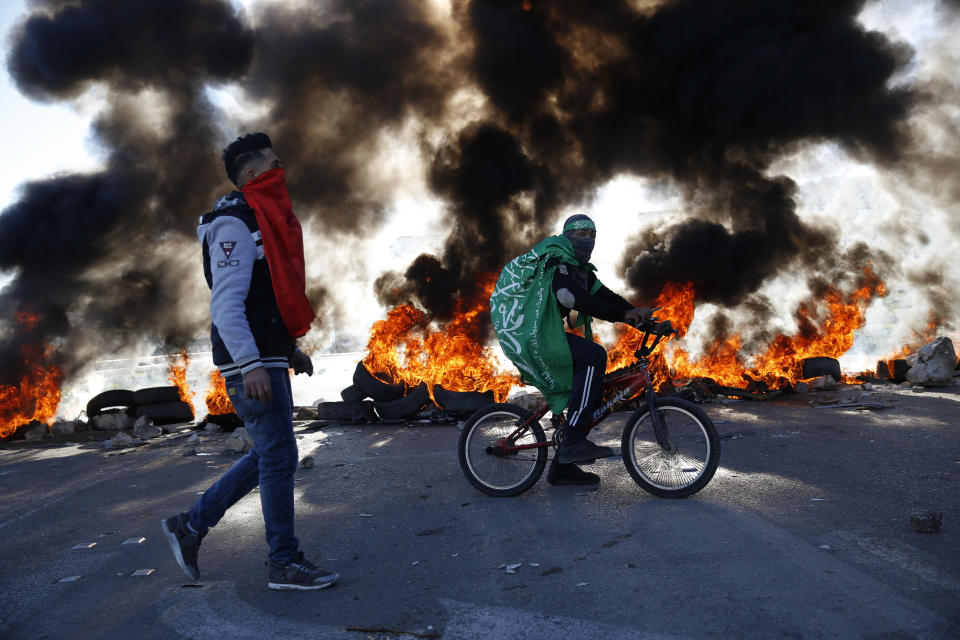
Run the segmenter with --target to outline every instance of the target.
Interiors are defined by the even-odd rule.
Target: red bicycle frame
[[[663,427],[659,414],[655,409],[655,394],[649,372],[649,364],[647,358],[663,338],[674,332],[669,323],[657,323],[655,319],[646,322],[640,348],[635,353],[637,360],[634,367],[620,375],[603,382],[602,389],[606,390],[626,384],[596,410],[585,427],[588,432],[601,422],[619,405],[631,399],[646,389],[648,405],[655,433],[659,443],[665,446],[666,439],[663,435]],[[518,424],[516,429],[508,436],[498,439],[494,447],[494,454],[501,456],[523,450],[551,446],[551,441],[518,445],[512,444],[526,432],[530,424],[543,418],[549,410],[549,405],[544,404],[529,417]],[[654,343],[647,345],[651,336],[655,336]]]

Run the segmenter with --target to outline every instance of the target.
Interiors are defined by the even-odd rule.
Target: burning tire
[[[368,371],[361,361],[358,363],[353,376],[354,387],[362,394],[362,397],[368,397],[378,402],[387,402],[399,399],[403,396],[405,388],[403,384],[392,384],[384,381]]]
[[[905,359],[892,359],[890,360],[879,360],[877,364],[877,376],[882,379],[897,383],[906,381],[906,374],[909,368]]]
[[[167,402],[139,405],[136,409],[136,417],[147,416],[155,425],[192,422],[194,420],[193,407],[188,403],[178,400],[175,402]]]
[[[202,428],[204,426],[211,423],[220,425],[225,432],[231,432],[237,428],[244,426],[243,422],[235,412],[223,414],[208,414],[201,422],[198,426]]]
[[[826,375],[830,375],[838,382],[842,380],[841,368],[837,359],[829,357],[814,357],[804,359],[802,363],[802,379],[814,378]]]
[[[404,396],[396,400],[385,402],[378,402],[374,403],[375,410],[381,419],[386,420],[397,420],[409,417],[417,413],[420,409],[424,407],[429,399],[429,394],[426,383],[422,382]]]
[[[133,415],[136,404],[134,391],[129,390],[117,389],[115,390],[108,390],[93,397],[86,405],[86,415],[90,418],[100,415],[105,409],[109,408],[118,407],[125,408],[129,414]]]
[[[435,385],[433,392],[434,398],[439,407],[443,410],[456,413],[471,414],[480,409],[495,402],[493,391],[481,392],[459,392],[446,390],[441,385]]]
[[[141,405],[162,404],[178,402],[181,400],[179,390],[177,386],[163,386],[140,389],[133,392],[134,396],[134,401],[137,406]]]
[[[341,390],[341,396],[344,402],[357,402],[364,399],[364,395],[354,384]]]

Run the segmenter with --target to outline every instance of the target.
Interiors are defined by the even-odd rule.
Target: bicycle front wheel
[[[476,488],[487,495],[502,497],[518,495],[534,485],[544,470],[548,455],[547,446],[543,446],[504,453],[497,443],[506,437],[510,446],[546,443],[546,437],[540,423],[535,420],[520,433],[516,433],[519,424],[532,414],[528,411],[512,404],[493,404],[478,410],[465,423],[459,437],[458,450],[460,465],[469,482]]]
[[[664,427],[664,443],[658,443],[648,406],[642,406],[632,414],[624,428],[622,439],[622,455],[626,468],[636,483],[647,492],[660,497],[681,498],[694,494],[707,485],[714,475],[719,462],[720,450],[719,438],[712,422],[700,408],[690,402],[677,398],[656,398],[655,407]]]

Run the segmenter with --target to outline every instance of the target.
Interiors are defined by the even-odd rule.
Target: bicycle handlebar
[[[637,330],[654,335],[666,337],[672,334],[677,334],[677,330],[673,328],[672,323],[668,320],[660,321],[655,317],[652,314],[645,322],[636,323],[625,321],[625,323]],[[660,307],[651,308],[651,314],[662,308]]]

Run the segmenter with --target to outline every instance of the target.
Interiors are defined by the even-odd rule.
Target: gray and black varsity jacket
[[[217,200],[214,210],[200,217],[197,233],[203,247],[204,271],[207,283],[211,290],[211,337],[214,361],[224,378],[248,372],[260,366],[267,368],[289,368],[289,357],[296,351],[295,341],[286,330],[275,297],[268,265],[255,215],[240,192],[235,191]]]

